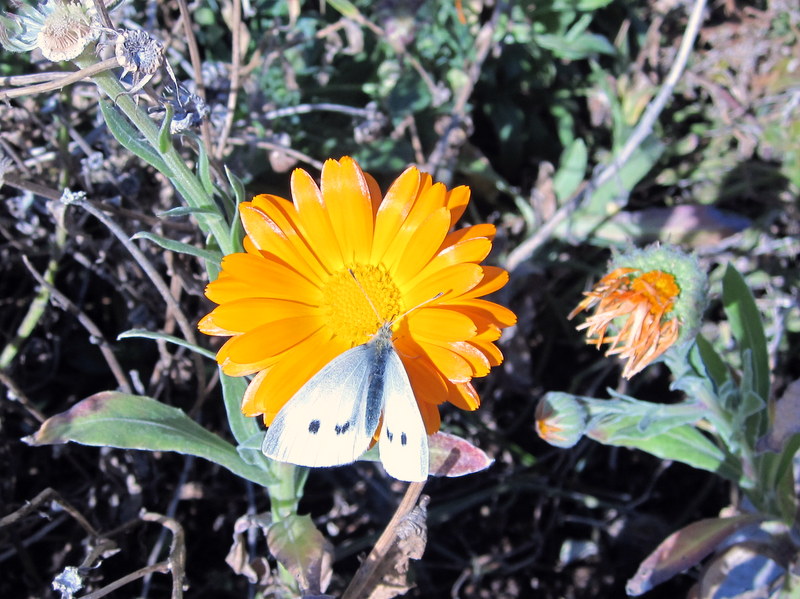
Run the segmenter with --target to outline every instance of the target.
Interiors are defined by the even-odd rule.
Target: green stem
[[[270,465],[270,471],[272,482],[267,485],[271,503],[271,509],[274,521],[279,521],[297,513],[299,499],[302,497],[303,488],[307,478],[308,470],[291,464],[272,461]]]
[[[93,80],[97,85],[122,111],[150,145],[161,157],[169,169],[171,182],[187,204],[194,209],[211,209],[219,213],[218,207],[199,179],[186,164],[183,158],[171,143],[164,152],[159,149],[159,128],[146,112],[135,103],[110,70],[94,75]],[[235,251],[226,221],[215,214],[207,216],[202,213],[195,214],[203,233],[212,235],[224,255]],[[76,61],[82,69],[88,66],[92,63],[86,59]]]
[[[30,305],[12,340],[5,346],[0,354],[0,371],[5,371],[17,355],[21,346],[29,337],[41,319],[50,300],[51,292],[50,290],[54,283],[66,237],[66,230],[57,224],[56,235],[55,254],[48,262],[43,278],[50,285],[42,285]]]

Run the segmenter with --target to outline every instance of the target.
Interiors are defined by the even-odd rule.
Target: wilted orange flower
[[[448,401],[465,410],[475,410],[480,402],[471,382],[502,362],[502,356],[495,344],[503,328],[515,323],[514,313],[480,297],[500,289],[509,277],[503,269],[479,264],[490,253],[495,227],[485,223],[450,231],[468,204],[470,191],[464,186],[448,191],[442,183],[433,184],[430,176],[410,166],[382,197],[376,181],[347,156],[338,161],[328,159],[323,166],[320,187],[300,168],[290,177],[293,202],[273,195],[260,195],[239,207],[245,231],[244,252],[225,256],[219,278],[208,285],[205,295],[219,305],[198,324],[202,333],[232,337],[218,351],[217,359],[225,373],[233,376],[254,375],[243,398],[243,412],[250,416],[262,414],[268,426],[282,406],[323,366],[345,351],[370,340],[384,323],[392,323],[394,346],[405,366],[429,434],[440,427],[437,404]]]
[[[628,360],[621,375],[626,378],[632,377],[661,355],[677,341],[679,334],[679,321],[672,309],[681,291],[673,275],[659,270],[644,272],[635,268],[616,268],[600,280],[584,299],[567,317],[571,320],[578,312],[597,306],[595,312],[577,330],[587,329],[587,342],[600,347],[604,342],[610,346],[605,355],[617,355]],[[606,332],[611,324],[618,332],[612,335]]]

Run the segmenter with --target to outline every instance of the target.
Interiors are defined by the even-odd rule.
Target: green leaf
[[[570,197],[578,187],[584,179],[588,162],[588,152],[585,142],[581,139],[575,139],[563,152],[560,159],[558,171],[556,173],[553,180],[554,189],[558,199],[563,202]]]
[[[171,124],[174,114],[174,109],[171,103],[167,103],[165,116],[160,128],[158,138],[158,144],[159,150],[162,154],[167,152],[170,148],[172,143]]]
[[[241,179],[230,169],[225,164],[224,169],[235,198],[236,205],[237,205],[246,200],[246,193],[244,185]]]
[[[552,34],[544,34],[534,35],[534,42],[540,46],[551,51],[556,57],[567,60],[581,60],[599,54],[612,55],[616,54],[616,49],[604,36],[586,32],[572,39],[567,36]]]
[[[751,292],[740,273],[729,263],[723,276],[722,291],[723,306],[734,336],[738,342],[741,353],[749,349],[752,353],[752,358],[754,383],[753,388],[765,402],[769,397],[770,389],[770,372],[767,346],[760,312],[758,310]]]
[[[154,243],[165,249],[178,253],[195,256],[206,262],[210,262],[219,266],[222,257],[219,253],[215,253],[186,243],[181,242],[148,232],[138,232],[132,236],[132,240],[141,239],[145,239]]]
[[[727,366],[719,355],[714,349],[710,342],[705,339],[701,334],[696,337],[696,343],[695,348],[701,359],[706,373],[712,380],[718,389],[729,379],[729,372]]]
[[[653,135],[649,135],[643,142],[640,147],[622,167],[615,176],[592,192],[591,197],[586,206],[586,210],[607,218],[609,204],[624,196],[627,204],[627,196],[634,187],[650,171],[665,149],[664,144]]]
[[[333,555],[333,547],[315,527],[309,515],[292,515],[271,524],[267,536],[267,541],[270,552],[297,580],[304,595],[319,595],[326,589],[332,574],[331,566]]]
[[[186,348],[198,354],[211,360],[216,361],[216,356],[214,352],[187,341],[185,339],[164,333],[151,331],[144,329],[131,329],[121,333],[117,336],[117,340],[132,338],[143,338],[157,340],[163,340]]]
[[[658,547],[640,566],[636,574],[627,583],[626,590],[629,596],[637,596],[645,593],[657,585],[697,564],[712,552],[731,535],[745,527],[762,521],[763,517],[749,514],[725,518],[710,518],[695,522],[675,532],[662,542]]]
[[[141,138],[141,134],[137,131],[124,115],[119,112],[111,103],[102,99],[99,104],[109,130],[119,143],[172,180],[173,174],[158,152],[145,140]]]
[[[199,178],[205,190],[210,197],[213,197],[215,189],[211,176],[210,167],[210,161],[206,150],[204,144],[200,143],[198,146],[198,170]]]
[[[264,470],[245,463],[232,445],[196,423],[181,410],[164,404],[152,398],[110,391],[106,391],[91,396],[79,402],[69,410],[46,420],[35,434],[22,440],[33,446],[65,443],[70,441],[85,445],[156,451],[170,451],[200,457],[218,464],[241,477],[263,486],[271,482],[271,477]]]
[[[216,208],[209,206],[200,207],[180,206],[158,213],[157,216],[161,218],[175,218],[190,215],[207,215],[214,216],[221,219],[221,216]]]
[[[352,19],[364,19],[356,6],[348,0],[327,0],[327,3],[345,17]]]
[[[241,412],[242,399],[248,383],[247,379],[243,377],[232,377],[224,374],[220,368],[220,378],[223,394],[223,398],[229,424],[232,433],[238,444],[243,444],[260,433],[263,437],[264,431],[259,427],[255,418],[246,416]]]
[[[725,453],[699,431],[689,424],[669,429],[651,437],[644,437],[633,434],[625,435],[618,433],[607,436],[607,430],[588,429],[586,435],[604,444],[639,449],[657,457],[681,462],[693,467],[715,473],[736,483],[740,482],[741,474],[738,464],[726,459]]]

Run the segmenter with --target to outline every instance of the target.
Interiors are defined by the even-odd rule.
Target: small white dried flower
[[[55,62],[74,59],[79,56],[98,35],[98,24],[85,3],[67,0],[50,0],[35,7],[21,4],[17,14],[4,13],[0,18],[0,43],[7,50],[14,52],[31,51],[38,48],[47,59]]]

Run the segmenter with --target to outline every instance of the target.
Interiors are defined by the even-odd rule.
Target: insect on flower
[[[338,391],[327,400],[302,403],[303,440],[310,465],[352,462],[376,438],[393,433],[385,425],[396,408],[401,422],[410,423],[418,411],[423,432],[432,433],[439,429],[438,403],[449,402],[463,409],[474,410],[481,404],[471,379],[484,376],[503,359],[495,343],[503,328],[515,323],[514,313],[481,297],[504,286],[509,275],[500,268],[481,265],[491,248],[495,227],[486,223],[451,231],[469,202],[469,189],[461,186],[451,190],[410,166],[382,196],[376,182],[349,157],[325,162],[319,187],[304,170],[295,169],[290,182],[294,202],[272,195],[261,195],[241,205],[240,212],[245,231],[244,252],[225,256],[219,278],[208,285],[206,295],[219,305],[198,324],[206,334],[231,336],[216,356],[226,375],[254,375],[245,393],[242,408],[245,415],[263,415],[268,426],[296,396],[310,393],[305,385],[337,386],[353,385],[352,394]],[[389,385],[393,388],[362,394],[361,384]],[[329,420],[340,429],[313,431]],[[347,372],[364,368],[374,373],[370,378]],[[369,393],[381,395],[383,402],[368,399]],[[402,401],[389,399],[392,392],[402,395]],[[325,451],[342,456],[335,459],[322,455]],[[358,400],[372,409],[353,407]],[[315,437],[328,444],[313,446]],[[365,427],[351,435],[353,425]]]

